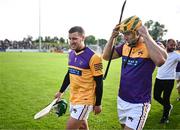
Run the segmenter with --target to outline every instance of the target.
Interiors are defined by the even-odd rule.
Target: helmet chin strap
[[[131,41],[128,45],[128,46],[133,47],[135,47],[138,40],[139,39],[135,39],[131,40]]]

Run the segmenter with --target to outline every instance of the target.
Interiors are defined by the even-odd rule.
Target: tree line
[[[41,45],[41,49],[50,50],[48,49],[54,48],[57,50],[62,51],[60,50],[67,49],[68,47],[68,40],[61,37],[54,36],[54,37],[47,36],[38,38],[34,40],[32,36],[27,36],[25,39],[24,37],[22,41],[11,41],[7,39],[3,40],[0,40],[0,51],[5,50],[8,48],[11,49],[39,49],[39,40],[40,38],[42,43]],[[159,41],[164,41],[163,38],[163,37],[167,32],[168,31],[165,27],[165,25],[158,22],[156,21],[150,20],[146,22],[145,21],[145,25],[148,29],[150,34],[153,38],[154,40]],[[97,45],[97,44],[103,49],[106,43],[107,43],[107,39],[97,39],[94,35],[90,35],[86,37],[85,42],[86,45]],[[120,35],[117,39],[117,43],[121,41],[122,39],[122,37]]]

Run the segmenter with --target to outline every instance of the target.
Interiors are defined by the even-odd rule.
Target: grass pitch
[[[56,117],[54,113],[51,113],[45,117],[39,120],[34,120],[33,117],[35,113],[36,113],[53,100],[55,94],[59,89],[60,85],[63,81],[65,75],[67,71],[67,62],[68,54],[46,53],[25,53],[1,52],[0,55],[0,129],[19,129],[27,129],[32,130],[36,129],[41,130],[46,130],[65,129],[66,122],[69,116],[69,110],[65,115],[61,117]],[[121,60],[119,59],[115,61],[112,61],[109,72],[105,81],[104,82],[104,88],[102,104],[103,110],[101,114],[97,116],[91,114],[89,118],[89,123],[90,129],[94,129],[101,130],[106,129],[110,130],[121,129],[118,121],[116,107],[116,101],[118,90],[120,74],[120,64]],[[180,117],[180,102],[176,102],[177,91],[174,87],[171,97],[171,103],[175,106],[171,114],[170,120],[170,124],[163,125],[158,123],[161,117],[162,111],[162,106],[152,99],[152,105],[151,110],[146,123],[144,129],[180,129],[180,125],[179,121]],[[68,94],[68,90],[64,96],[64,98],[68,100],[69,92]],[[104,62],[104,71],[106,68],[107,62]],[[154,83],[156,71],[154,72],[153,83]]]

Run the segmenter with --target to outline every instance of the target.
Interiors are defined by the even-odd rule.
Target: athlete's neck
[[[76,50],[74,51],[77,53],[81,52],[81,51],[85,50],[86,46],[85,45],[82,49]]]

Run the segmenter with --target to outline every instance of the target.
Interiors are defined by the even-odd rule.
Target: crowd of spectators
[[[36,44],[32,42],[32,40],[24,38],[22,41],[11,41],[7,39],[3,40],[0,40],[0,51],[6,51],[6,49],[38,49],[39,46]]]

